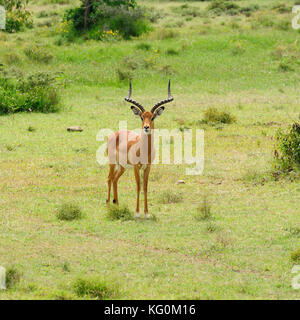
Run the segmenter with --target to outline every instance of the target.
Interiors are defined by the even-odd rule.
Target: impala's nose
[[[144,125],[144,130],[147,131],[149,131],[150,127],[151,126],[146,125],[145,127]]]

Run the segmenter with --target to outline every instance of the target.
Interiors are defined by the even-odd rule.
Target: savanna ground
[[[0,33],[0,60],[9,71],[18,74],[27,74],[38,71],[57,72],[57,79],[65,85],[62,90],[64,110],[54,114],[23,113],[0,117],[0,191],[0,266],[17,268],[21,274],[20,281],[8,290],[0,292],[0,299],[39,299],[80,298],[73,289],[76,279],[88,276],[101,279],[109,286],[118,286],[117,298],[126,299],[299,299],[300,292],[291,287],[293,261],[290,253],[299,248],[299,214],[300,192],[299,180],[289,177],[273,177],[272,172],[274,135],[278,128],[286,128],[299,118],[299,41],[300,33],[291,28],[292,11],[282,13],[272,8],[281,1],[238,1],[239,5],[259,4],[260,9],[249,17],[222,15],[214,18],[204,12],[209,2],[140,2],[143,6],[154,7],[163,16],[153,26],[154,30],[138,39],[115,42],[80,41],[72,44],[60,43],[58,29],[64,10],[75,5],[77,1],[47,1],[37,0],[29,7],[34,13],[34,28],[17,34]],[[134,80],[134,98],[149,106],[166,97],[167,80],[171,78],[174,101],[156,121],[157,128],[203,128],[205,132],[205,169],[201,176],[185,176],[185,166],[154,165],[150,174],[149,195],[150,213],[157,218],[126,221],[111,221],[106,218],[106,184],[108,167],[96,164],[96,151],[101,144],[95,140],[101,127],[117,130],[119,120],[128,120],[128,128],[137,128],[140,123],[123,100],[128,91],[128,79],[131,75]],[[119,182],[119,202],[134,211],[136,194],[133,170],[128,170]],[[236,117],[236,123],[216,126],[198,124],[208,106],[228,111]],[[78,203],[84,213],[83,219],[72,221],[59,221],[56,216],[57,209],[64,202]],[[53,57],[48,61],[32,60],[24,54],[24,48],[35,44]],[[210,200],[212,217],[199,221],[195,218],[205,196]],[[161,192],[181,194],[176,203],[160,203]],[[69,125],[81,125],[85,130],[79,134],[65,131]],[[186,184],[175,184],[178,179],[184,179]],[[283,1],[291,8],[295,1]]]

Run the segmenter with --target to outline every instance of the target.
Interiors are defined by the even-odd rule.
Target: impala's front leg
[[[151,218],[148,212],[148,180],[151,166],[149,164],[146,169],[144,171],[144,185],[143,183],[144,189],[144,211],[147,219]]]
[[[136,216],[138,219],[140,215],[139,212],[139,206],[140,190],[140,173],[139,168],[136,164],[134,167],[134,172],[136,181],[137,189],[137,197],[136,212]]]
[[[119,204],[118,199],[118,195],[117,186],[119,178],[122,176],[125,171],[124,167],[120,166],[118,170],[115,174],[113,180],[113,185],[114,197],[113,204],[114,202],[117,206]]]

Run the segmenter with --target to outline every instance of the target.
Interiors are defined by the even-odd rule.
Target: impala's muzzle
[[[151,132],[150,126],[149,125],[145,125],[143,128],[145,134],[150,134]]]

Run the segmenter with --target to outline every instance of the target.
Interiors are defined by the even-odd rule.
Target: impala
[[[113,184],[113,190],[114,196],[113,203],[118,204],[118,192],[117,188],[118,180],[129,166],[133,167],[137,188],[136,218],[140,216],[140,210],[139,205],[141,185],[140,170],[144,170],[143,179],[144,203],[144,212],[147,219],[151,218],[148,212],[148,199],[147,195],[148,189],[148,181],[151,165],[153,162],[155,157],[154,138],[154,119],[162,114],[165,109],[163,105],[173,101],[169,80],[168,89],[168,98],[157,103],[152,107],[151,111],[146,111],[142,105],[131,98],[132,90],[132,86],[130,81],[128,97],[125,98],[126,101],[132,104],[131,108],[134,115],[140,117],[142,124],[142,129],[140,134],[136,134],[134,131],[122,130],[116,132],[108,137],[107,148],[109,161],[108,190],[108,196],[107,203],[110,203],[111,184]]]

